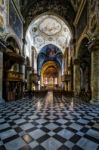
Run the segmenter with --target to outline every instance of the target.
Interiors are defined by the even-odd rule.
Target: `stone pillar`
[[[92,94],[91,103],[93,103],[97,105],[99,105],[99,40],[92,40],[94,41],[90,42],[89,48],[91,52],[91,88]]]
[[[64,85],[65,83],[65,91],[69,90],[68,89],[67,83],[65,81]]]
[[[3,84],[3,54],[4,53],[0,52],[0,103],[4,102],[3,98],[2,97]]]
[[[71,82],[69,80],[68,85],[68,91],[71,92]]]
[[[79,62],[78,58],[75,58],[74,61],[74,78],[73,76],[74,80],[74,84],[73,82],[74,88],[73,86],[74,95],[78,95],[80,91],[80,69]]]
[[[59,87],[62,87],[62,81],[61,76],[61,72],[59,70],[59,77],[58,81]]]
[[[68,91],[71,91],[71,80],[68,80]],[[68,71],[68,75],[72,76],[71,75],[71,71],[69,67]],[[70,64],[69,65],[70,67]]]

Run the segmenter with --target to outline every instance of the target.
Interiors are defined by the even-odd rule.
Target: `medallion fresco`
[[[52,17],[47,18],[49,17],[45,18],[40,24],[39,27],[40,31],[44,33],[49,36],[51,35],[51,36],[56,34],[61,31],[62,27],[60,23],[54,18]]]

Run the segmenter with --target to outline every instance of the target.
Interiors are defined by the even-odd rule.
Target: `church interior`
[[[0,150],[99,150],[99,0],[21,0],[0,0]]]

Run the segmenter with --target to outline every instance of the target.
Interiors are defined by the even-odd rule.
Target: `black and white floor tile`
[[[56,97],[53,100],[50,92],[45,98],[39,98],[25,99],[7,103],[0,105],[0,150],[99,150],[99,108],[93,105],[92,105],[85,103],[80,102],[80,103],[73,99],[72,98]]]

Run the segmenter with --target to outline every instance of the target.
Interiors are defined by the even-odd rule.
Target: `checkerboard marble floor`
[[[34,97],[31,99],[26,98],[26,99],[16,101],[7,103],[0,105],[0,150],[99,150],[99,108],[93,105],[87,104],[88,103],[76,102],[80,100],[74,100],[73,98],[57,97],[56,96],[53,100],[50,94],[49,92],[48,95],[44,98],[38,98]]]

